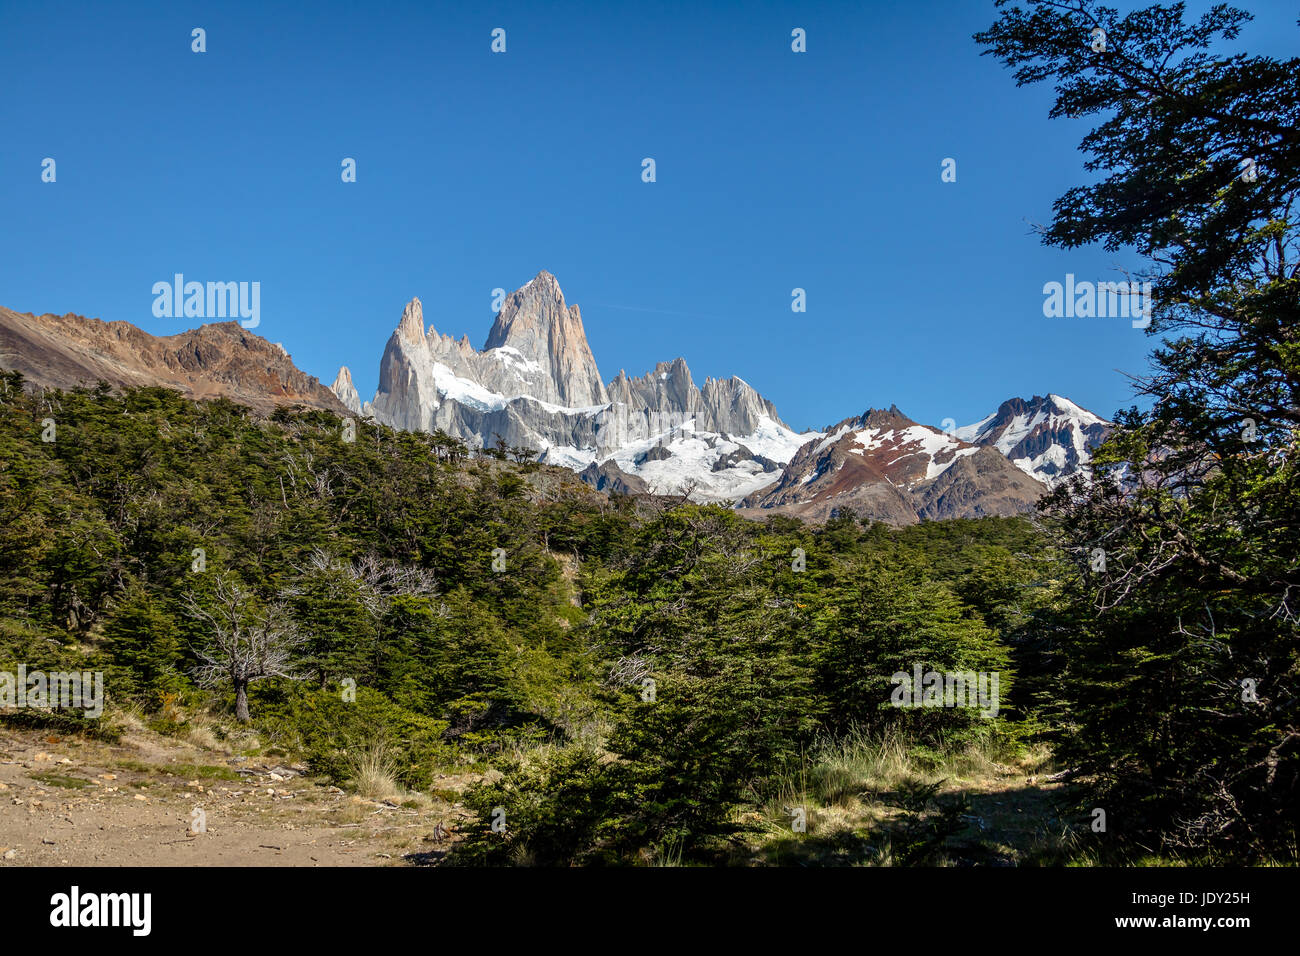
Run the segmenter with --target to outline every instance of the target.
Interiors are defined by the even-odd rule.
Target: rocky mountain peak
[[[976,423],[956,430],[956,437],[978,444],[991,446],[1028,474],[1053,487],[1071,475],[1089,469],[1092,452],[1111,431],[1111,424],[1069,400],[1049,392],[1046,397],[1036,395],[1029,399],[1014,397],[1001,403],[996,412]]]
[[[749,496],[742,504],[757,511],[775,509],[817,520],[848,512],[897,525],[938,518],[1015,514],[1030,508],[1046,489],[992,449],[983,447],[911,420],[893,404],[889,409],[870,409],[858,417],[843,420],[820,439],[809,440],[795,453],[776,484]]]
[[[868,408],[864,413],[844,419],[828,428],[826,434],[841,435],[863,431],[898,431],[915,427],[930,427],[920,425],[904,413],[894,404],[887,409]]]
[[[586,407],[606,403],[608,399],[586,336],[579,309],[567,305],[558,281],[544,269],[525,285],[507,297],[496,317],[483,350],[512,349],[524,363],[531,363],[547,374],[554,386],[554,396],[537,396],[569,407]]]
[[[409,341],[415,343],[423,341],[425,332],[421,300],[417,297],[413,297],[408,303],[403,310],[402,316],[397,328],[397,332]]]
[[[335,380],[330,389],[349,410],[357,414],[361,413],[362,406],[359,395],[353,382],[349,368],[345,366],[341,366]]]

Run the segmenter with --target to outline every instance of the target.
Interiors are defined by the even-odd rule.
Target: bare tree
[[[371,642],[370,654],[378,668],[382,647],[380,640],[383,620],[397,597],[433,598],[438,594],[436,576],[431,570],[387,561],[372,552],[352,561],[336,557],[329,549],[314,547],[302,565],[294,565],[299,574],[296,582],[281,591],[282,595],[297,599],[307,592],[308,579],[315,579],[317,585],[323,583],[330,596],[356,602],[368,617]],[[325,668],[317,666],[316,671],[324,687],[327,676]],[[313,633],[307,636],[308,643],[314,643],[317,636]]]
[[[304,575],[338,572],[352,579],[358,587],[358,597],[369,614],[377,620],[382,617],[394,597],[401,595],[420,597],[431,597],[437,594],[436,576],[431,570],[384,561],[374,553],[364,555],[355,561],[339,559],[326,549],[317,547],[312,550],[303,566],[295,568]],[[301,588],[295,584],[283,593],[301,594]]]
[[[233,686],[236,696],[236,718],[242,722],[250,721],[247,691],[251,683],[274,676],[298,679],[289,669],[293,653],[304,641],[285,607],[279,603],[258,607],[252,605],[249,594],[237,584],[218,576],[212,595],[211,607],[203,606],[193,594],[187,594],[183,602],[186,612],[204,625],[208,633],[208,642],[195,652],[202,663],[192,671],[201,686],[217,687],[227,683]]]

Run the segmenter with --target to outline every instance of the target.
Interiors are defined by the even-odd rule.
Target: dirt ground
[[[416,808],[362,798],[305,775],[306,768],[215,752],[146,732],[126,734],[118,745],[0,727],[0,866],[391,866],[436,864],[456,839],[469,814],[457,803],[433,799]],[[448,778],[433,781],[438,792],[456,794],[466,781]]]

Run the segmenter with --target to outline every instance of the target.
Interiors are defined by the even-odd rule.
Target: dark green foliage
[[[627,802],[615,791],[615,775],[594,750],[574,747],[552,752],[545,759],[531,763],[515,760],[502,764],[503,775],[498,781],[474,788],[466,797],[466,806],[477,814],[477,824],[452,854],[452,862],[459,865],[522,864],[549,866],[608,862],[616,858],[609,843],[618,841],[621,821],[617,810]]]
[[[865,566],[853,568],[848,582],[837,592],[841,597],[822,615],[817,666],[818,685],[827,702],[827,725],[839,733],[855,727],[877,734],[889,723],[902,722],[922,744],[978,728],[986,719],[975,709],[899,708],[891,703],[895,672],[912,673],[918,664],[923,672],[997,674],[999,696],[1012,690],[1007,650],[978,618],[971,618],[957,597],[944,585],[925,580],[922,564],[899,564],[876,559]]]
[[[609,567],[589,568],[584,590],[593,610],[590,636],[606,669],[616,721],[607,743],[616,760],[571,756],[506,767],[506,779],[475,791],[471,804],[479,811],[478,825],[456,855],[465,862],[636,862],[660,858],[721,859],[744,826],[736,820],[739,806],[771,797],[781,774],[794,766],[817,734],[861,723],[903,722],[916,729],[918,741],[953,742],[998,722],[946,708],[904,713],[889,706],[890,674],[918,663],[946,669],[999,670],[1005,695],[1012,681],[1008,653],[993,631],[940,580],[903,531],[864,528],[847,519],[815,532],[794,521],[752,524],[725,509],[684,504],[661,513],[635,531],[625,551]],[[975,554],[987,547],[980,534],[1012,529],[1027,545],[1035,535],[1024,522],[989,525],[973,522],[964,531]],[[490,830],[491,812],[500,806],[511,824],[504,835]],[[807,570],[793,571],[793,549],[804,549]],[[987,606],[1002,611],[998,596],[989,596]]]
[[[1149,374],[1135,384],[1151,410],[1121,413],[1118,429],[1096,459],[1100,481],[1060,488],[1048,504],[1073,563],[1056,638],[1036,646],[1054,692],[1043,699],[1060,733],[1060,754],[1095,781],[1094,796],[1129,845],[1216,854],[1223,859],[1295,858],[1300,816],[1300,628],[1295,595],[1300,579],[1300,270],[1300,60],[1218,53],[1216,46],[1236,39],[1249,13],[1219,4],[1189,23],[1182,4],[1149,7],[1124,15],[1088,0],[1068,5],[1031,0],[1022,7],[1005,7],[996,24],[977,38],[1025,83],[1054,80],[1058,96],[1053,115],[1098,115],[1100,122],[1081,143],[1098,181],[1060,197],[1043,240],[1067,248],[1099,242],[1112,250],[1131,245],[1151,262],[1155,304],[1150,333],[1162,335]],[[1107,51],[1088,49],[1093,29],[1106,30]]]
[[[135,702],[149,712],[161,708],[165,695],[178,693],[187,684],[182,672],[183,652],[176,621],[143,586],[136,584],[129,587],[108,611],[103,628],[104,653],[108,663],[107,683],[117,695]]]
[[[278,746],[302,755],[314,772],[339,780],[353,779],[359,763],[368,760],[393,776],[397,783],[416,790],[429,787],[434,765],[449,758],[449,749],[441,739],[447,723],[412,712],[392,703],[382,694],[368,688],[357,688],[354,700],[346,700],[341,688],[310,688],[301,684],[283,683],[252,691],[253,705],[261,715],[261,724]]]
[[[48,667],[104,655],[110,698],[155,707],[162,694],[187,688],[210,634],[187,606],[189,596],[208,608],[212,581],[222,575],[247,595],[249,609],[285,608],[286,623],[305,639],[295,651],[291,672],[321,687],[350,677],[360,686],[381,687],[415,712],[446,722],[452,734],[547,722],[524,710],[523,700],[544,674],[572,675],[574,617],[569,588],[544,544],[549,534],[561,533],[570,552],[581,554],[591,541],[604,548],[601,509],[577,479],[545,476],[560,492],[542,506],[516,466],[467,460],[465,447],[443,435],[407,434],[361,425],[355,442],[343,442],[340,420],[324,412],[282,409],[263,421],[228,401],[193,403],[166,389],[144,388],[117,395],[103,389],[25,395],[12,375],[0,387],[0,646],[4,660]],[[499,547],[508,554],[506,573],[491,573],[492,550]],[[56,422],[55,441],[41,441],[46,418]]]

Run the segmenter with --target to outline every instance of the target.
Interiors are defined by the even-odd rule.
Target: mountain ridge
[[[347,407],[315,377],[297,369],[286,349],[249,331],[234,321],[207,324],[168,336],[154,336],[123,320],[105,321],[69,313],[64,315],[21,313],[0,306],[0,367],[19,371],[34,385],[64,389],[106,382],[113,387],[160,386],[174,388],[195,399],[226,397],[265,413],[281,405],[300,404],[346,414]]]
[[[800,447],[775,484],[744,498],[737,506],[749,514],[784,513],[811,520],[822,520],[846,513],[898,525],[945,518],[1016,514],[1027,510],[1048,490],[1046,485],[1021,470],[992,447],[965,441],[934,427],[917,423],[892,404],[889,409],[872,409],[839,422],[820,438]]]
[[[599,488],[691,495],[699,500],[730,501],[745,509],[786,510],[820,518],[847,506],[898,524],[944,515],[1021,512],[1070,474],[1087,470],[1091,450],[1110,429],[1105,421],[1058,395],[1009,400],[979,422],[947,433],[914,422],[894,405],[845,420],[823,432],[796,433],[780,417],[775,405],[740,377],[708,378],[698,386],[684,357],[660,362],[639,377],[622,370],[604,386],[584,331],[578,306],[567,304],[557,279],[544,269],[503,302],[481,351],[411,322],[420,300],[409,303],[381,358],[380,383],[374,399],[359,410],[397,428],[438,429],[480,445],[496,442],[537,449],[541,461],[568,466]],[[907,453],[888,463],[841,438],[867,432],[869,442],[902,443]],[[808,445],[821,440],[816,467],[836,470],[836,490],[828,492],[807,469]],[[336,392],[351,405],[350,374]],[[919,471],[899,472],[903,459]],[[969,458],[944,479],[948,466]]]
[[[264,413],[280,405],[303,404],[408,430],[443,431],[479,447],[503,441],[510,447],[535,449],[541,462],[566,466],[597,488],[625,494],[687,494],[698,500],[731,503],[747,514],[791,513],[816,521],[847,511],[899,525],[946,517],[1020,512],[1072,474],[1087,473],[1092,451],[1109,432],[1111,424],[1055,392],[1006,400],[991,414],[970,425],[943,430],[915,422],[894,405],[851,416],[821,431],[796,432],[782,420],[774,404],[738,375],[696,383],[684,356],[677,356],[634,378],[623,370],[603,384],[577,305],[567,303],[556,277],[543,270],[503,301],[481,350],[425,325],[422,301],[414,296],[404,306],[380,358],[379,386],[370,402],[360,399],[349,366],[341,366],[331,387],[297,369],[287,351],[232,322],[210,324],[170,336],[152,336],[127,322],[0,311],[0,366],[19,369],[35,384],[67,388],[103,380],[114,386],[166,385],[196,398],[229,397]]]
[[[601,466],[612,463],[622,475],[641,481],[617,481],[615,485],[676,494],[689,486],[701,499],[734,500],[766,483],[773,462],[787,460],[802,439],[779,418],[774,405],[741,378],[708,378],[698,387],[684,358],[661,362],[643,376],[630,377],[623,370],[605,385],[587,340],[579,306],[568,304],[556,277],[544,270],[504,300],[481,351],[424,327],[418,298],[408,303],[381,356],[379,383],[372,401],[359,404],[358,412],[394,427],[426,431],[441,430],[479,446],[497,442],[536,449],[544,462],[563,464],[600,482]],[[338,397],[351,404],[350,377],[340,369]]]

